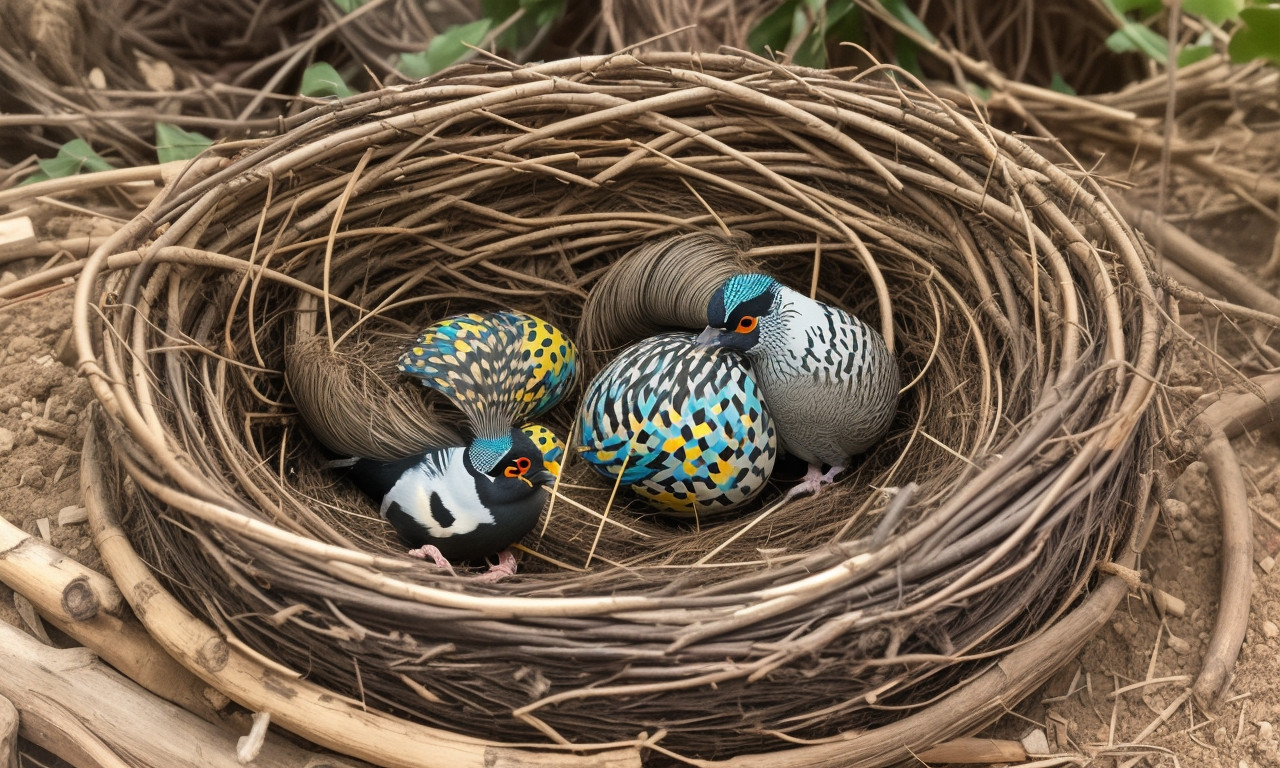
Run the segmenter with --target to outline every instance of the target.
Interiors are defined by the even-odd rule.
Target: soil
[[[1174,708],[1162,725],[1156,720],[1187,689],[1198,670],[1215,619],[1219,572],[1219,520],[1202,464],[1192,464],[1177,485],[1175,502],[1167,504],[1141,562],[1151,584],[1185,602],[1185,614],[1161,616],[1146,596],[1134,592],[1074,661],[989,731],[993,736],[1017,738],[1030,729],[1044,730],[1051,753],[1077,756],[1074,762],[1050,763],[1103,766],[1280,768],[1280,570],[1270,558],[1280,556],[1280,530],[1267,520],[1280,520],[1280,430],[1273,428],[1235,441],[1246,470],[1254,516],[1256,546],[1251,619],[1228,699],[1216,713],[1203,713],[1188,702]],[[78,460],[92,392],[86,381],[76,375],[68,331],[72,294],[70,285],[47,295],[0,309],[0,513],[24,530],[40,536],[47,521],[48,539],[65,554],[94,568],[102,568],[83,521],[59,525],[59,516],[74,519],[80,502]],[[1214,221],[1190,229],[1250,268],[1267,261],[1276,226],[1258,215],[1243,230],[1240,221]],[[1203,342],[1216,341],[1218,322],[1190,315],[1182,323]],[[12,591],[0,585],[0,618],[22,627]],[[9,266],[0,286],[40,266],[29,262]],[[1111,691],[1143,681],[1152,682],[1112,698]],[[24,765],[49,765],[48,757],[24,759]]]

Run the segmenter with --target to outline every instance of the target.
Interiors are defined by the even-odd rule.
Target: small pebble
[[[1191,652],[1191,646],[1188,641],[1173,635],[1169,635],[1167,640],[1169,648],[1179,655],[1185,655]]]
[[[1177,499],[1170,498],[1165,500],[1164,504],[1164,508],[1166,512],[1173,520],[1178,521],[1184,520],[1188,517],[1189,511],[1187,504]]]
[[[1259,731],[1259,740],[1266,742],[1271,740],[1274,736],[1274,729],[1271,723],[1267,721],[1261,721],[1258,723]]]
[[[1033,728],[1024,733],[1020,740],[1024,750],[1030,755],[1046,755],[1050,753],[1050,749],[1046,732],[1042,729],[1038,728]]]
[[[59,511],[57,519],[59,527],[74,524],[83,523],[88,520],[87,509],[82,506],[72,505],[63,508]]]
[[[1280,626],[1269,620],[1262,622],[1262,630],[1265,637],[1269,639],[1275,638],[1280,635]]]
[[[13,450],[15,443],[16,436],[14,432],[5,428],[0,428],[0,454],[6,454]]]
[[[1271,573],[1274,568],[1275,568],[1276,562],[1274,558],[1270,556],[1267,556],[1258,562],[1259,567],[1266,573]],[[0,452],[4,452],[1,446],[0,448]]]
[[[30,467],[21,473],[19,485],[25,487],[29,487],[38,490],[44,489],[47,481],[42,471],[39,467]]]

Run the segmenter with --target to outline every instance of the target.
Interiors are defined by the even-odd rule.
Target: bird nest
[[[120,518],[129,543],[155,579],[133,604],[166,592],[231,649],[268,669],[277,685],[318,685],[330,698],[472,742],[591,751],[621,744],[654,755],[712,760],[754,754],[770,766],[859,754],[872,765],[978,725],[1065,660],[1109,612],[1096,567],[1130,557],[1146,501],[1155,440],[1150,409],[1164,374],[1163,296],[1147,281],[1148,253],[1081,167],[1046,154],[890,70],[848,73],[791,69],[743,55],[613,55],[527,66],[466,65],[409,87],[385,89],[314,109],[312,120],[274,140],[215,147],[88,263],[75,312],[81,360],[103,405],[93,452],[107,462],[95,504]],[[655,517],[572,458],[545,521],[524,541],[520,576],[492,585],[448,575],[408,557],[368,500],[328,469],[318,436],[336,450],[400,455],[458,436],[457,416],[392,370],[401,346],[430,321],[461,311],[507,307],[532,312],[580,338],[587,380],[615,350],[582,327],[587,297],[640,247],[690,232],[731,234],[746,260],[880,327],[899,357],[906,386],[891,434],[818,497],[783,503],[775,486],[735,518],[674,522]],[[219,664],[139,609],[177,655],[217,684]],[[636,313],[614,280],[612,298],[587,318],[595,328],[628,328]],[[545,419],[562,436],[569,433],[580,391]],[[977,702],[954,697],[1011,670]],[[358,752],[357,727],[324,742]],[[253,708],[272,708],[229,682],[231,694]]]

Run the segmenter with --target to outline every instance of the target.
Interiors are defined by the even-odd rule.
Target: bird
[[[451,560],[476,561],[498,552],[499,560],[482,578],[495,581],[515,573],[515,559],[508,548],[532,529],[544,508],[564,449],[549,429],[536,424],[517,427],[523,420],[548,412],[575,384],[577,351],[570,338],[552,325],[527,313],[504,310],[452,316],[428,326],[400,355],[396,368],[446,396],[465,416],[473,437],[464,445],[434,446],[408,457],[389,461],[354,457],[329,464],[347,468],[358,487],[379,503],[380,514],[411,549],[410,555],[428,559],[452,573]]]
[[[731,275],[713,292],[706,308],[707,326],[697,338],[699,345],[745,354],[775,422],[782,449],[810,464],[805,478],[788,492],[788,498],[806,492],[816,494],[850,464],[850,458],[868,450],[886,434],[897,410],[900,374],[897,361],[878,332],[846,311],[811,298],[762,273],[750,272]]]
[[[511,429],[505,437],[476,439],[469,445],[434,448],[394,462],[360,458],[331,462],[332,466],[346,467],[358,488],[380,502],[379,515],[390,524],[414,556],[432,560],[439,567],[453,573],[451,562],[474,562],[499,552],[499,563],[477,578],[493,582],[515,573],[515,560],[508,547],[535,527],[548,498],[547,490],[555,483],[559,462],[549,461],[547,455],[564,449],[546,427],[528,424],[522,429]],[[547,454],[534,442],[539,438],[553,446]]]
[[[674,332],[653,336],[628,347],[598,373],[588,388],[579,415],[579,453],[600,475],[631,489],[656,509],[680,517],[699,517],[730,510],[750,500],[762,490],[771,475],[778,451],[777,432],[743,357],[732,350],[701,348],[692,332]]]

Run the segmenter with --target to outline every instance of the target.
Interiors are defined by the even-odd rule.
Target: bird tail
[[[609,268],[592,289],[584,306],[579,336],[584,348],[599,353],[615,349],[628,342],[666,330],[680,329],[701,330],[707,323],[707,305],[714,291],[733,274],[755,271],[743,251],[749,241],[744,237],[732,239],[708,232],[693,232],[643,244],[624,255]]]
[[[400,358],[398,368],[421,380],[422,384],[442,393],[462,411],[471,425],[476,440],[507,438],[513,426],[536,408],[537,393],[530,389],[528,366],[523,360],[526,317],[512,313],[496,312],[455,316],[438,322],[427,328]]]

